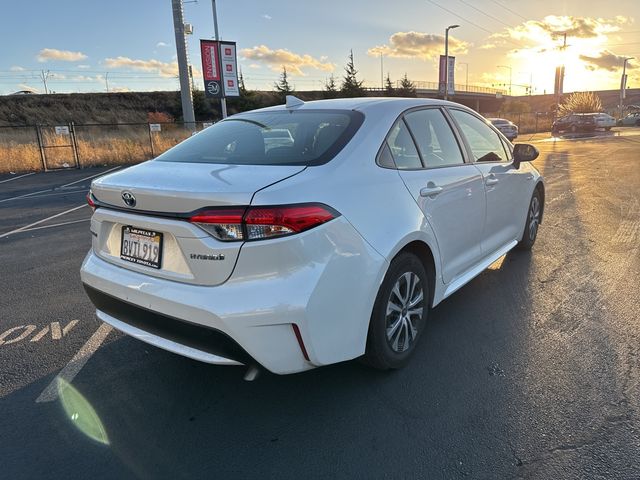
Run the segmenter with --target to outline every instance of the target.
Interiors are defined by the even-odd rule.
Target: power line
[[[490,0],[501,8],[524,20],[528,21],[530,20],[520,14],[509,8],[496,0]]]
[[[508,28],[512,28],[512,26],[493,16],[481,10],[464,0],[458,0],[462,3],[466,5],[487,17],[492,19],[497,22],[507,27]]]
[[[491,34],[495,33],[465,18],[446,8],[432,0],[426,0],[430,3],[445,11],[466,22],[472,25],[481,30],[485,31],[487,33]]]

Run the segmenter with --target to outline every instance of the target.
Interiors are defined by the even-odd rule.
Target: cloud
[[[521,40],[539,42],[558,39],[565,32],[569,38],[593,39],[619,31],[622,26],[631,20],[619,16],[609,19],[586,17],[548,15],[541,20],[529,20],[515,27],[506,29],[506,31],[493,34],[491,38],[511,38],[515,40]]]
[[[110,92],[114,93],[123,92],[130,92],[131,90],[127,87],[112,87],[110,90]]]
[[[76,68],[81,69],[87,69],[91,68],[90,65],[82,64],[78,65],[77,64]]]
[[[279,71],[283,66],[286,67],[288,73],[295,75],[304,76],[303,68],[309,68],[329,72],[334,71],[335,65],[331,63],[322,61],[307,54],[300,55],[285,49],[279,49],[275,50],[271,49],[265,45],[261,45],[250,48],[241,50],[240,54],[243,58],[267,64],[272,70]]]
[[[14,72],[18,72],[25,71],[25,68],[24,68],[20,66],[11,66],[10,69],[10,71]]]
[[[486,43],[484,44],[479,46],[478,48],[484,50],[494,49],[497,48],[497,44],[493,43]]]
[[[263,14],[262,16],[261,14],[261,17],[267,20],[272,20],[273,17],[271,15],[267,14]]]
[[[53,49],[47,48],[43,48],[38,54],[36,58],[39,62],[54,61],[61,61],[74,62],[84,60],[88,56],[81,52],[77,52],[62,50]]]
[[[389,45],[384,45],[373,47],[368,50],[368,54],[372,56],[379,56],[380,54],[391,57],[404,58],[410,58],[433,59],[443,53],[445,40],[443,35],[437,34],[430,34],[412,31],[407,32],[395,32],[389,39]],[[449,54],[462,54],[467,53],[469,47],[468,43],[451,36],[449,36]]]
[[[597,56],[581,55],[578,57],[587,64],[587,69],[594,71],[599,69],[613,72],[622,68],[625,57],[623,56],[619,56],[605,49]],[[637,67],[628,61],[627,67],[629,70]]]
[[[115,58],[106,58],[103,63],[108,68],[127,68],[135,70],[150,72],[158,72],[160,76],[167,77],[173,77],[178,76],[178,66],[177,62],[164,62],[154,59],[147,60],[133,59],[123,56],[119,56]]]
[[[162,48],[163,47],[170,47],[171,45],[166,43],[162,41],[158,41],[160,42],[157,42],[156,47]]]

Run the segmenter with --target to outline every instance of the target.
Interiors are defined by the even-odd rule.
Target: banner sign
[[[240,96],[238,81],[237,67],[236,46],[235,42],[220,42],[208,40],[200,40],[201,44],[202,71],[206,96],[215,98]]]
[[[222,81],[220,73],[220,64],[218,42],[207,40],[200,40],[201,48],[202,72],[204,83],[205,95],[208,97],[220,98],[223,96],[222,87]]]
[[[439,71],[439,94],[444,96],[445,88],[445,83],[447,83],[447,95],[454,95],[455,91],[454,84],[455,86],[455,57],[449,56],[448,66],[447,70],[448,82],[445,81],[445,56],[440,54]]]
[[[224,97],[238,97],[240,94],[238,83],[237,65],[236,50],[236,46],[235,42],[230,42],[222,41],[220,45],[222,73],[224,92]]]

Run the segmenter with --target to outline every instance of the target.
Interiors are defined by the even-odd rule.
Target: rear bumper
[[[112,264],[89,252],[81,268],[81,277],[97,310],[98,317],[135,337],[164,349],[209,363],[228,364],[255,362],[270,371],[279,374],[293,373],[358,357],[364,353],[370,315],[377,291],[387,267],[387,261],[368,245],[343,216],[338,219],[299,235],[262,242],[249,242],[243,246],[233,273],[227,282],[218,286],[199,286],[158,278]],[[309,359],[305,359],[292,325],[297,325]],[[221,337],[231,341],[221,351],[219,343]],[[217,337],[209,343],[199,341],[204,337]],[[176,332],[171,322],[181,325]]]

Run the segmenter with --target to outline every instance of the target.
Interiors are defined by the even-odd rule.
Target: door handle
[[[425,197],[433,197],[437,195],[443,191],[443,187],[437,186],[433,185],[421,188],[420,191],[420,196]]]
[[[499,183],[499,179],[492,175],[485,180],[485,184],[488,186],[491,186],[496,184]]]

